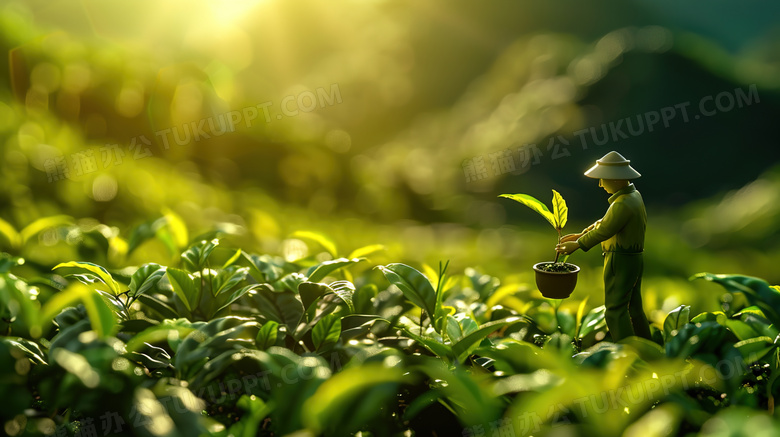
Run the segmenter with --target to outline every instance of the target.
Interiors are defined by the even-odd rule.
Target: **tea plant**
[[[33,274],[22,258],[6,254],[0,256],[0,305],[3,334],[0,344],[2,422],[8,435],[84,435],[103,432],[127,435],[325,435],[479,435],[480,431],[524,436],[565,426],[573,435],[622,435],[628,429],[657,419],[680,433],[706,432],[711,422],[740,427],[746,417],[763,420],[771,415],[778,395],[780,299],[778,289],[757,278],[704,273],[694,277],[721,284],[729,294],[745,295],[744,305],[733,305],[725,311],[693,315],[685,304],[668,313],[662,325],[652,326],[654,342],[633,337],[617,343],[605,342],[604,306],[591,308],[585,298],[572,313],[555,300],[538,299],[473,268],[451,274],[445,262],[435,269],[398,263],[374,266],[368,256],[379,248],[368,245],[340,258],[336,246],[318,234],[304,233],[300,236],[326,252],[292,262],[273,255],[249,253],[216,237],[187,242],[172,267],[151,262],[137,267],[111,269],[88,261],[69,261]],[[535,206],[559,230],[566,224],[566,205],[558,196],[552,213],[524,197],[516,197]],[[779,431],[770,420],[766,432]]]
[[[525,194],[502,194],[498,197],[508,198],[528,207],[542,216],[553,226],[557,232],[558,236],[557,244],[559,245],[563,236],[562,231],[567,222],[568,216],[568,208],[564,199],[557,191],[552,190],[553,194],[552,203],[552,211],[542,202],[532,196]],[[546,264],[539,267],[545,270],[554,272],[569,271],[573,269],[565,264],[568,256],[564,256],[559,263],[559,258],[560,254],[556,251],[555,259],[552,264]]]

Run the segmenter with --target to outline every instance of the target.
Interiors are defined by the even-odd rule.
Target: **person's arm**
[[[630,216],[630,212],[623,204],[615,202],[611,205],[604,217],[601,221],[600,225],[589,231],[579,238],[576,242],[583,251],[587,251],[594,246],[614,236],[625,226],[628,221]]]
[[[600,219],[595,222],[587,227],[582,231],[580,235],[583,235],[592,230],[596,228],[601,224],[602,220],[603,219]]]
[[[581,233],[571,234],[566,235],[562,237],[560,243],[564,243],[577,240],[591,230],[599,226],[602,220],[600,218],[599,220],[590,225],[584,229]]]

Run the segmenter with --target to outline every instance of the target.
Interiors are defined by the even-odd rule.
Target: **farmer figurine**
[[[603,275],[605,291],[606,324],[615,342],[633,335],[651,339],[648,322],[644,313],[640,291],[643,271],[643,253],[646,224],[646,212],[642,197],[630,181],[642,176],[630,166],[630,162],[617,152],[613,151],[607,154],[585,173],[588,178],[599,179],[599,186],[612,196],[608,199],[610,205],[604,217],[583,230],[580,234],[565,235],[555,249],[560,253],[569,254],[579,249],[587,251],[600,242],[604,258],[604,268]]]

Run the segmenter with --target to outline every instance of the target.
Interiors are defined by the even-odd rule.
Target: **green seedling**
[[[552,190],[553,194],[552,203],[552,211],[542,202],[532,196],[525,194],[501,194],[499,197],[507,198],[523,204],[539,214],[547,220],[557,232],[559,245],[563,235],[562,231],[567,222],[568,216],[568,208],[564,199],[557,191]],[[565,262],[568,257],[564,256],[559,262],[559,254],[557,251],[553,263],[545,265],[544,268],[549,271],[570,271]]]

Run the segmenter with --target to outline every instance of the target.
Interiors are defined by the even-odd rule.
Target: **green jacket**
[[[603,252],[639,253],[643,252],[646,226],[646,212],[642,197],[632,183],[615,193],[608,199],[610,206],[600,224],[590,231],[581,236],[577,241],[583,251],[587,251],[596,244],[601,243]]]

